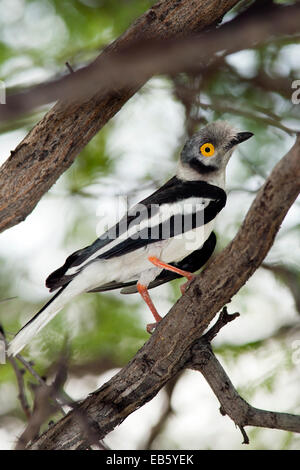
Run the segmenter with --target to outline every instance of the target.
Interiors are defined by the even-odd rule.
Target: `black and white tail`
[[[7,352],[8,356],[14,356],[20,352],[42,328],[49,322],[53,319],[72,297],[78,293],[72,292],[68,289],[69,283],[67,285],[63,287],[50,299],[34,317],[21,329],[10,343]]]

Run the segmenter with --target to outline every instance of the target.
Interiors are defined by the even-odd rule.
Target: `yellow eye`
[[[209,157],[213,156],[215,151],[214,146],[210,143],[204,143],[200,148],[200,150],[203,156],[208,157]]]

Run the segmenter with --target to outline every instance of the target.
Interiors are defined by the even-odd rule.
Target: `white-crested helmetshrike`
[[[46,285],[54,295],[44,307],[22,328],[9,345],[8,354],[15,355],[62,309],[69,300],[83,292],[100,292],[118,289],[123,293],[139,292],[151,310],[156,322],[162,320],[149,296],[148,290],[182,275],[191,281],[194,272],[204,265],[211,255],[215,247],[216,239],[213,229],[216,216],[226,204],[225,181],[225,169],[235,147],[252,136],[252,132],[239,132],[225,121],[216,121],[204,127],[187,141],[182,151],[176,175],[151,195],[130,209],[124,217],[89,246],[79,250],[68,257],[64,265],[52,273],[46,280]],[[156,323],[146,326],[150,333]]]

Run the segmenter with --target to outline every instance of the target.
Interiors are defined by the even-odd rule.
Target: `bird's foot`
[[[146,302],[156,321],[155,323],[148,324],[146,328],[147,332],[151,335],[155,329],[155,328],[162,318],[158,313],[151,299],[146,286],[138,282],[137,287],[138,291],[144,300]]]
[[[182,295],[184,295],[188,286],[190,283],[196,276],[192,274],[191,273],[187,281],[188,282],[186,282],[180,286],[180,290]]]
[[[152,334],[154,331],[159,322],[160,321],[156,321],[158,322],[152,323],[147,324],[146,329],[146,331],[150,334]]]
[[[158,258],[152,256],[148,257],[149,261],[156,266],[176,273],[188,279],[188,281],[181,286],[180,285],[180,289],[183,296],[185,292],[187,287],[188,286],[190,281],[195,278],[195,275],[187,271],[185,271],[175,267],[176,266],[169,265],[161,261]]]

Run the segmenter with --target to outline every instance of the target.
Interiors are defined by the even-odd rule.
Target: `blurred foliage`
[[[253,49],[219,58],[217,68],[201,75],[184,74],[149,82],[120,113],[97,134],[80,154],[74,163],[45,198],[54,202],[59,212],[67,199],[70,204],[70,212],[57,247],[66,254],[95,239],[95,213],[98,205],[104,205],[106,191],[112,198],[126,189],[134,201],[144,194],[142,190],[147,181],[155,180],[155,185],[171,176],[184,139],[201,125],[216,119],[227,119],[240,129],[254,132],[255,137],[239,150],[228,179],[229,198],[221,224],[217,224],[218,240],[217,251],[224,247],[235,235],[257,191],[275,164],[294,142],[293,130],[300,129],[300,107],[291,103],[291,81],[300,76],[298,39],[283,38]],[[128,26],[155,1],[140,0],[0,0],[0,77],[10,87],[26,86],[67,72],[64,62],[68,61],[75,68],[95,58],[104,46],[126,30]],[[232,325],[232,343],[226,339],[217,342],[214,348],[230,373],[257,371],[246,379],[244,373],[237,386],[244,397],[252,402],[259,393],[277,397],[284,382],[298,386],[297,366],[292,359],[291,341],[299,318],[292,302],[291,287],[286,279],[275,280],[274,275],[258,272],[234,299],[232,308],[238,308],[242,317],[235,331]],[[53,363],[59,358],[64,345],[68,344],[70,374],[85,374],[121,367],[129,361],[146,340],[145,323],[140,314],[144,308],[138,296],[130,298],[113,293],[83,295],[69,306],[48,325],[24,352],[24,356],[34,360],[37,372],[42,376],[51,375]],[[40,295],[28,294],[37,287],[32,277],[31,258],[15,258],[0,252],[0,320],[9,339],[44,302]],[[276,261],[288,266],[298,283],[300,278],[299,229],[299,204],[296,203],[268,258],[269,262]],[[9,409],[0,406],[0,426],[9,416],[25,420],[17,396],[15,375],[9,363],[0,368],[0,397],[10,385],[15,391],[15,400]],[[0,138],[17,129],[27,132],[42,116],[45,109],[1,126]],[[175,449],[189,445],[189,432],[175,439],[167,424],[155,444]],[[161,300],[165,309],[178,299],[180,281],[176,281],[162,291]],[[134,131],[144,119],[144,134],[148,149],[139,155],[134,145]],[[250,434],[252,448],[268,448],[266,430],[253,429]],[[276,445],[285,449],[294,448],[300,440],[290,433],[282,433]],[[133,182],[127,183],[119,167],[128,165],[129,174],[135,167],[145,165]],[[179,108],[185,116],[185,133],[172,124],[172,113],[178,113]],[[146,113],[155,101],[162,107],[147,120]],[[155,138],[167,149],[163,161],[155,145]],[[159,164],[159,172],[147,153],[152,146]],[[209,444],[203,435],[197,446],[204,448],[213,448],[211,436]],[[297,397],[286,403],[292,413],[300,404]],[[268,308],[275,315],[272,329],[268,324]],[[284,85],[280,87],[268,88],[271,79]],[[27,371],[24,376],[26,386],[34,380]],[[257,326],[255,335],[247,334],[253,322]],[[54,254],[55,244],[49,247],[49,239],[44,249]],[[137,152],[135,164],[130,163],[130,155]],[[170,107],[170,114],[163,114]],[[288,326],[283,332],[279,329]]]
[[[3,76],[6,80],[21,71],[29,70],[34,66],[48,67],[61,71],[61,64],[67,61],[72,62],[76,57],[76,63],[97,55],[100,49],[120,34],[141,14],[155,2],[147,0],[1,0],[0,5],[1,10],[0,61],[5,67],[6,72]],[[45,46],[48,50],[45,55]]]
[[[107,135],[109,131],[109,125],[107,125],[102,132],[97,134],[82,151],[79,158],[75,160],[74,164],[68,173],[68,189],[71,194],[80,193],[80,190],[88,186],[96,180],[113,172],[114,164],[107,153],[105,148]]]

